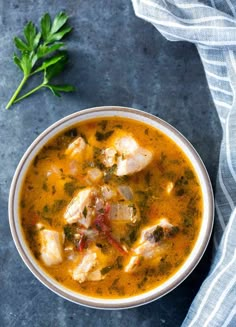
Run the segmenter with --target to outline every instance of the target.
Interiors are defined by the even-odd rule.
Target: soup
[[[134,296],[153,289],[167,280],[178,270],[188,257],[198,236],[202,220],[202,194],[196,174],[184,153],[173,141],[161,132],[150,126],[127,118],[104,118],[81,122],[50,140],[38,153],[27,171],[22,188],[19,207],[22,227],[26,241],[34,256],[42,268],[54,279],[69,289],[92,297],[111,298],[121,298]]]

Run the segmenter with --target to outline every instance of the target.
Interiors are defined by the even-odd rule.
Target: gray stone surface
[[[38,134],[56,120],[76,111],[93,106],[108,105],[121,105],[139,108],[163,118],[181,131],[194,145],[203,159],[209,172],[214,186],[216,174],[221,134],[221,128],[209,93],[200,59],[194,46],[187,43],[169,43],[149,24],[135,17],[130,1],[125,0],[109,1],[105,0],[57,1],[32,0],[10,1],[0,0],[0,70],[1,74],[0,83],[0,211],[0,326],[78,326],[130,326],[174,326],[180,326],[195,295],[209,268],[211,257],[211,244],[202,260],[194,272],[175,290],[161,299],[145,306],[123,311],[102,311],[85,308],[62,299],[40,284],[22,262],[13,243],[9,229],[7,207],[10,184],[17,165],[24,152]],[[53,15],[60,10],[65,10],[71,17],[70,22],[74,29],[67,41],[71,59],[70,64],[62,79],[77,86],[77,93],[65,95],[59,99],[54,97],[46,90],[39,93],[13,107],[8,112],[4,108],[9,98],[19,82],[21,77],[11,58],[14,50],[12,38],[21,33],[23,25],[30,19],[36,22],[43,13],[47,11]]]

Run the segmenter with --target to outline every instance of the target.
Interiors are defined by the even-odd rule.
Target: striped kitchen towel
[[[222,125],[223,133],[220,155],[215,197],[216,215],[214,233],[215,254],[212,267],[208,276],[201,287],[191,306],[182,326],[219,327],[236,326],[236,105],[235,101],[236,85],[236,0],[132,0],[136,15],[153,24],[163,36],[172,41],[187,41],[195,43],[201,58],[205,71],[209,87]]]

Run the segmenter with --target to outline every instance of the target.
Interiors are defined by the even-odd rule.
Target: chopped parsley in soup
[[[20,211],[22,226],[27,244],[43,269],[58,282],[75,291],[89,296],[113,298],[134,296],[154,288],[164,282],[174,274],[186,260],[194,245],[199,232],[202,218],[202,195],[198,180],[191,164],[180,148],[169,138],[159,131],[143,123],[124,118],[105,118],[81,122],[50,140],[35,157],[26,174],[21,192]]]

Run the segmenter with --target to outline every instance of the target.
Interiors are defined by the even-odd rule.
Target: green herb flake
[[[44,181],[42,187],[42,189],[46,192],[50,191],[49,190],[48,185],[46,181]]]
[[[103,293],[103,292],[102,288],[97,288],[96,291],[97,294],[102,295]]]
[[[166,258],[161,258],[158,268],[158,272],[162,275],[169,275],[172,267],[172,265],[168,260],[167,262]]]
[[[43,208],[43,213],[44,215],[49,213],[50,211],[48,204],[47,206],[46,204]]]
[[[97,131],[95,134],[95,136],[97,141],[103,141],[108,139],[114,132],[115,131],[111,130],[109,131],[108,131],[104,133]]]
[[[69,241],[73,241],[73,233],[71,225],[68,225],[68,224],[64,226],[64,230],[65,238]]]
[[[83,215],[86,219],[87,216],[87,211],[88,213],[86,205],[83,210]]]
[[[167,155],[163,152],[161,152],[160,159],[160,164],[163,164],[167,157]]]
[[[184,212],[182,213],[183,225],[188,228],[193,226],[193,216],[187,211],[188,212]]]
[[[184,174],[187,179],[190,180],[194,179],[195,175],[194,177],[194,174],[192,170],[187,168],[187,170],[186,168]]]
[[[62,199],[58,199],[60,200],[55,200],[52,206],[51,205],[51,210],[52,214],[56,213],[60,211],[64,208],[67,203],[68,202]]]
[[[107,266],[101,269],[101,274],[104,275],[111,271],[114,267],[115,266]]]
[[[150,186],[151,176],[152,176],[149,170],[145,175],[145,181],[148,186]]]
[[[53,196],[56,192],[56,188],[55,185],[52,185],[52,194]]]
[[[20,202],[20,206],[21,208],[25,208],[26,206],[25,200],[23,198]]]
[[[117,168],[117,166],[115,163],[113,166],[107,169],[104,175],[104,182],[107,183],[108,183],[110,179],[111,179]]]
[[[112,293],[114,292],[120,295],[120,296],[124,296],[125,294],[125,292],[124,287],[120,287],[118,284],[119,282],[119,278],[116,278],[112,283],[109,288],[109,292]]]
[[[179,188],[181,189],[176,190],[175,195],[178,196],[183,196],[185,194],[185,190],[183,188]]]
[[[64,191],[68,196],[72,197],[74,193],[78,188],[78,186],[77,182],[73,181],[72,182],[68,182],[64,184]]]
[[[104,243],[105,244],[100,243],[96,243],[96,245],[100,250],[101,248],[101,252],[106,255],[109,253],[109,246],[108,245]]]
[[[162,227],[161,226],[157,226],[153,233],[153,237],[155,242],[158,242],[163,239],[164,236],[164,232]]]
[[[166,237],[173,237],[178,234],[180,230],[178,226],[173,226],[169,228],[165,233]]]
[[[101,159],[102,149],[101,149],[97,147],[93,147],[93,155],[94,165],[98,168],[102,170],[105,168],[104,164],[103,164]]]
[[[107,120],[102,120],[102,121],[97,124],[101,127],[102,130],[105,130],[107,126],[108,122]]]
[[[175,186],[179,186],[188,185],[188,181],[186,177],[184,176],[182,176],[178,179],[177,180],[175,183]]]
[[[39,156],[37,154],[36,157],[34,159],[33,163],[34,167],[38,167],[37,166],[39,160]]]
[[[137,240],[140,226],[140,223],[136,223],[138,224],[133,225],[135,224],[126,224],[127,234],[128,236],[123,240],[127,245],[131,247],[136,240]]]
[[[148,277],[146,276],[143,277],[143,278],[137,285],[139,289],[142,289],[147,281],[148,281]]]
[[[67,137],[74,138],[78,136],[78,132],[76,128],[71,128],[73,129],[70,129],[63,134]]]
[[[122,256],[118,256],[114,265],[115,268],[119,269],[119,270],[123,268],[123,257]]]
[[[100,148],[94,146],[93,149],[93,156],[95,157],[99,157],[101,155],[102,151]]]

